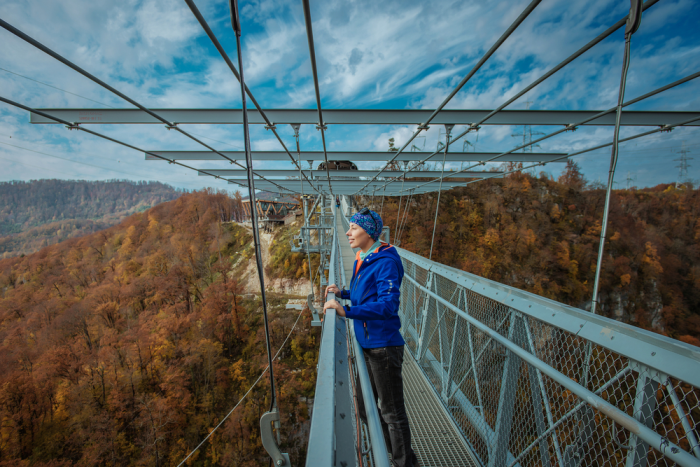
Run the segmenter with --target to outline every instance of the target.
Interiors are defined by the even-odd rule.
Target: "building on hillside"
[[[281,195],[279,193],[267,192],[260,192],[256,194],[256,210],[258,220],[262,222],[264,227],[270,227],[274,225],[287,224],[295,221],[295,213],[300,207],[299,200],[291,196]],[[250,221],[251,215],[251,205],[249,197],[246,197],[242,199],[245,221]]]

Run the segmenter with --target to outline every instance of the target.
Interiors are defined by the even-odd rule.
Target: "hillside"
[[[33,180],[29,182],[18,181],[0,182],[0,259],[34,252],[45,246],[55,244],[66,239],[77,237],[101,230],[117,223],[134,212],[143,211],[162,202],[175,199],[183,193],[159,182],[97,181]]]
[[[177,465],[236,404],[267,366],[259,300],[243,288],[248,279],[238,274],[251,257],[250,236],[245,228],[227,221],[241,210],[240,200],[208,191],[191,193],[129,217],[116,226],[80,238],[70,239],[31,255],[0,260],[0,392],[0,466]],[[308,429],[308,398],[313,398],[318,328],[311,328],[309,312],[303,315],[275,364],[285,451],[290,453],[295,465],[303,465]],[[205,446],[193,458],[197,465],[227,465],[256,466],[268,462],[259,438],[259,416],[269,407],[269,383],[265,376]],[[298,311],[284,310],[285,296],[268,294],[273,353],[278,350],[297,319]]]
[[[538,177],[517,173],[502,179],[491,179],[443,192],[432,260],[581,308],[590,309],[605,193],[604,189],[591,189],[575,164],[569,164],[563,175],[555,181],[543,173]],[[700,191],[666,184],[643,190],[615,190],[612,198],[609,226],[600,285],[599,309],[601,314],[698,345],[700,339]],[[436,194],[413,196],[400,246],[428,257],[432,233]],[[396,225],[398,200],[387,198],[384,205],[384,222],[394,231]],[[402,215],[407,201],[403,198]]]

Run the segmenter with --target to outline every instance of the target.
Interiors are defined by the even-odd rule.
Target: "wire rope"
[[[444,176],[444,172],[446,157],[448,151],[450,140],[450,135],[452,126],[446,125],[446,142],[443,155],[442,172],[440,179],[440,183],[438,193],[437,201],[435,211],[435,215],[429,256],[429,260],[432,260],[432,255],[435,236],[439,207],[441,196],[442,181]]]
[[[242,31],[238,13],[237,2],[234,0],[231,4],[233,23],[236,40],[236,46],[239,69],[239,79],[241,91],[244,139],[249,198],[251,202],[251,207],[257,206],[255,193],[253,163],[251,151],[248,116],[246,101],[246,92],[243,67],[241,40]],[[261,292],[261,298],[263,313],[264,329],[266,341],[266,348],[269,364],[271,392],[270,411],[277,407],[277,402],[271,345],[271,339],[269,331],[269,323],[265,290],[264,270],[262,259],[260,236],[257,215],[251,215],[254,245],[256,256],[256,263]]]
[[[226,63],[229,68],[240,83],[240,77],[239,73],[206,21],[195,4],[193,0],[185,0],[185,2],[206,33],[210,40]],[[247,85],[244,85],[246,93],[266,123],[265,128],[271,130],[293,163],[299,168],[294,158],[280,137],[276,130],[276,125],[268,118],[266,114],[260,106]],[[304,178],[313,190],[318,192],[305,175]]]
[[[177,123],[171,122],[127,96],[108,84],[67,59],[21,31],[0,18],[0,26],[36,48],[69,67],[99,85],[143,111],[166,125],[166,128],[175,130],[180,133],[234,164],[244,169],[247,168],[178,127]],[[257,174],[260,178],[269,182],[281,189],[284,188],[270,180]],[[79,123],[69,124],[77,127]],[[295,192],[294,190],[287,190]]]
[[[313,35],[311,16],[310,11],[309,0],[302,0],[309,50],[310,60],[312,71],[319,122],[316,128],[321,131],[321,136],[326,170],[328,178],[328,185],[331,196],[334,196],[329,169],[329,165],[325,137],[325,131],[327,127],[324,122],[322,114],[322,106],[321,102],[317,68]]]
[[[522,145],[497,155],[487,160],[474,164],[459,171],[451,172],[444,176],[444,178],[449,178],[472,169],[473,168],[494,161],[499,158],[530,146],[565,132],[575,130],[579,127],[610,113],[615,112],[617,107],[613,107],[605,111],[602,111],[597,114],[576,123],[569,124],[564,128]],[[700,77],[700,72],[696,72],[681,79],[651,91],[650,92],[624,103],[623,107],[630,106],[667,90],[685,83]],[[545,163],[549,163],[568,158],[572,155],[581,154],[578,152],[573,154],[569,154]],[[672,128],[678,126],[682,126],[687,123],[660,126],[663,128]],[[436,178],[414,188],[418,188],[440,180]],[[449,144],[452,144],[467,133],[463,132],[452,140]],[[596,147],[597,150],[606,147],[613,143],[609,143]],[[529,168],[536,167],[545,164],[541,162],[527,167]],[[475,181],[478,181],[494,177],[484,177]],[[502,176],[506,173],[499,173],[498,176]],[[656,131],[648,133],[649,134],[657,133]],[[628,139],[620,140],[620,142],[629,140]],[[688,122],[696,121],[692,119]],[[466,182],[469,184],[474,182]]]
[[[129,148],[148,155],[191,170],[208,175],[223,181],[232,182],[244,187],[246,186],[239,183],[208,172],[205,170],[194,168],[176,161],[164,157],[154,153],[116,139],[88,129],[54,116],[47,113],[24,105],[0,96],[0,101],[24,110],[41,116],[54,121],[65,125],[69,129],[79,130]]]
[[[181,461],[178,465],[180,467],[205,443],[218,428],[222,425],[254,388],[263,377],[270,367],[269,362],[268,365],[263,371],[258,378],[233,408],[211,432],[192,450],[188,456]],[[302,309],[297,318],[292,328],[282,344],[273,358],[276,359],[286,344],[289,338],[293,332],[304,310]]]
[[[529,85],[503,104],[476,123],[471,124],[466,130],[454,138],[451,144],[453,144],[472,131],[477,131],[484,122],[519,98],[550,77],[597,44],[612,34],[626,24],[629,14],[623,18],[609,28],[577,51]],[[488,160],[489,161],[501,156],[534,144],[548,137],[544,137]],[[642,11],[647,9],[656,4],[659,0],[648,0],[642,6]],[[429,160],[439,152],[435,151],[420,163],[413,166],[410,171],[414,170],[415,167]],[[459,173],[469,170],[474,167],[474,165],[465,169],[460,169]],[[550,135],[553,136],[567,130],[566,129]],[[393,183],[396,180],[389,180],[386,185]],[[483,162],[477,165],[484,165]]]
[[[613,182],[618,159],[618,151],[620,124],[625,92],[627,76],[630,64],[631,41],[632,33],[628,33],[625,38],[625,44],[621,77],[619,88],[618,101],[616,112],[616,116],[611,155],[611,159],[604,207],[602,224],[599,243],[599,249],[593,289],[593,293],[591,301],[591,313],[595,315],[600,275],[602,265],[605,242]]]
[[[406,204],[406,208],[405,208],[403,217],[399,232],[397,245],[400,245],[401,238],[407,221],[408,215],[408,211],[410,207],[414,191],[410,191],[408,200]]]
[[[520,25],[532,12],[542,0],[533,0],[499,38],[479,61],[435,110],[425,122],[420,124],[417,131],[413,133],[407,142],[399,149],[391,160],[362,188],[358,192],[364,189],[377,179],[377,178],[386,168],[391,163],[402,153],[421,132],[428,129],[430,123],[435,117],[464,86]],[[303,1],[308,2],[308,0]]]

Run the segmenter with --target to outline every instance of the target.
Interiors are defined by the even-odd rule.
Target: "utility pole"
[[[521,133],[514,133],[510,136],[515,137],[522,137],[522,145],[529,145],[525,147],[522,150],[523,153],[533,153],[533,147],[535,146],[539,148],[539,145],[533,145],[528,143],[532,143],[533,135],[540,135],[544,136],[546,134],[541,132],[535,131],[533,132],[530,125],[524,125],[523,132]],[[530,101],[526,101],[526,110],[530,110],[530,105],[534,102]]]
[[[678,179],[676,183],[676,188],[679,188],[688,177],[688,169],[691,167],[688,161],[694,159],[691,157],[687,157],[687,155],[690,151],[685,147],[685,141],[682,141],[682,148],[678,152],[681,156],[678,158],[673,160],[680,163],[675,167],[679,169],[679,174]]]

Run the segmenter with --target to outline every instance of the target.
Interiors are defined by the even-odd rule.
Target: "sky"
[[[409,109],[436,109],[529,3],[519,0],[459,1],[367,0],[310,0],[322,104],[324,108]],[[241,108],[240,86],[183,1],[145,0],[58,2],[53,0],[0,0],[0,17],[148,108]],[[190,190],[208,187],[233,190],[234,186],[161,161],[146,161],[144,154],[60,125],[31,125],[27,112],[0,102],[0,181],[52,178],[94,180],[122,179],[159,181]],[[447,105],[447,109],[494,109],[626,15],[629,1],[593,0],[586,2],[544,0]],[[263,108],[316,108],[302,5],[298,0],[240,0],[245,81]],[[690,0],[661,0],[644,13],[640,29],[631,39],[631,61],[625,97],[627,101],[700,70],[700,3]],[[37,108],[133,108],[130,104],[6,31],[0,28],[0,96]],[[605,110],[616,105],[625,37],[622,28],[508,107],[514,109]],[[684,178],[700,181],[700,128],[691,126],[621,144],[614,188],[643,187],[679,181],[678,159],[684,154],[690,167]],[[400,147],[417,128],[413,126],[334,125],[325,132],[329,150],[385,151],[392,136]],[[196,143],[160,125],[93,125],[89,128],[148,150],[201,150]],[[587,127],[545,140],[534,151],[570,153],[612,141],[613,127]],[[700,110],[700,78],[626,108],[630,110]],[[226,0],[196,0],[197,5],[233,62],[237,64],[236,45]],[[478,152],[506,151],[522,143],[523,126],[486,126],[468,138]],[[239,125],[185,125],[181,126],[218,150],[243,149],[243,128]],[[610,148],[575,157],[588,180],[606,182],[610,162]],[[252,150],[282,150],[278,141],[260,125],[251,126]],[[300,137],[303,150],[321,150],[320,133],[311,125],[303,125]],[[432,151],[443,136],[440,125],[433,125],[415,144]],[[288,148],[295,147],[292,127],[279,125],[279,132]],[[231,168],[227,161],[192,162],[195,168]],[[256,162],[255,168],[293,168],[288,162]],[[536,169],[557,177],[563,164],[550,164]],[[623,127],[622,138],[646,131],[650,128]],[[554,127],[532,126],[535,137],[555,131]],[[378,163],[357,163],[361,170],[375,168]]]

